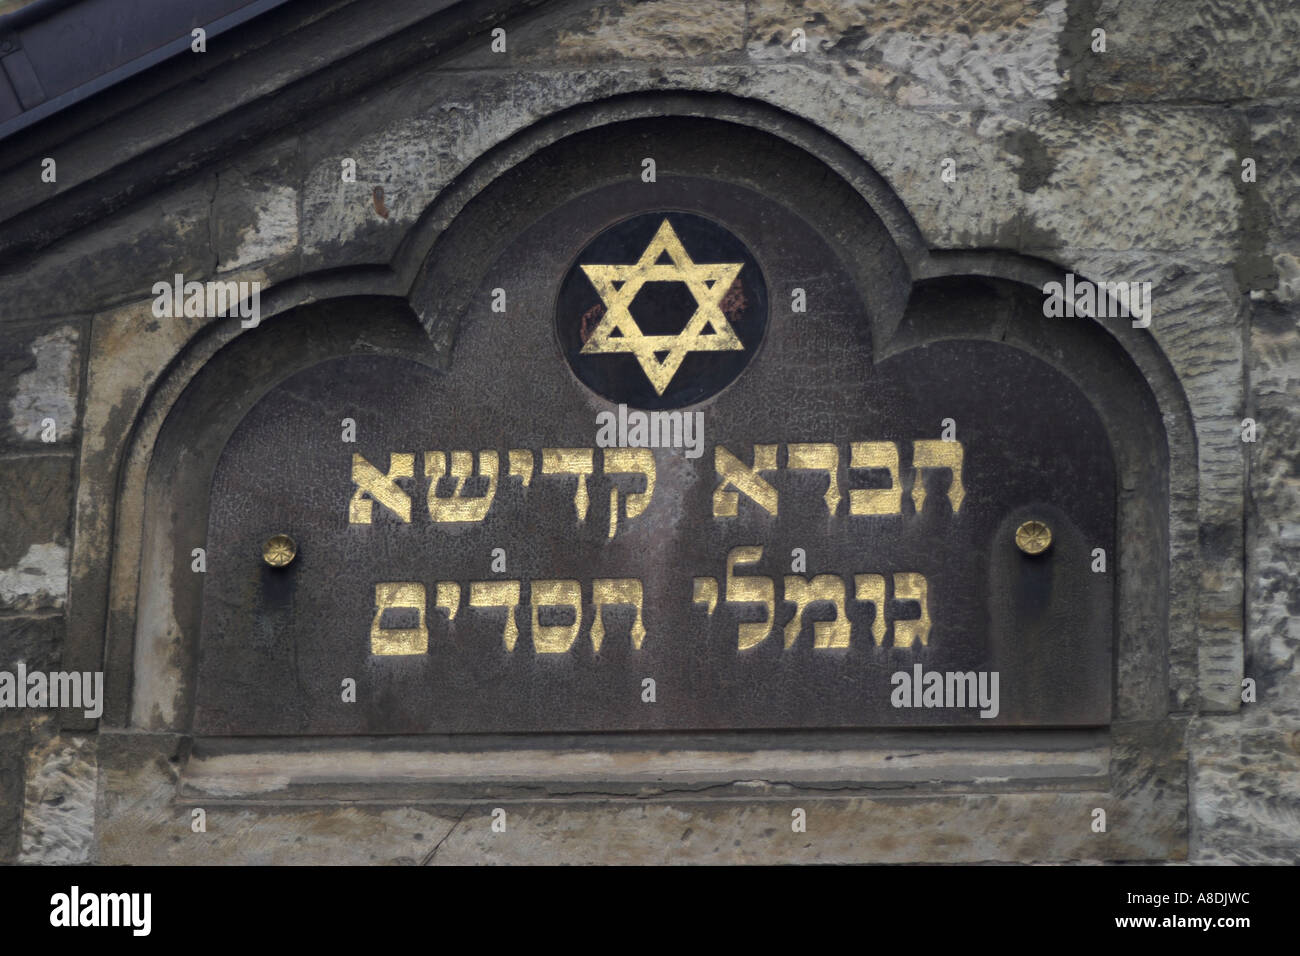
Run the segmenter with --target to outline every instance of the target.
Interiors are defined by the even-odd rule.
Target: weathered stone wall
[[[645,92],[693,91],[757,100],[828,131],[878,172],[899,197],[932,250],[998,250],[1042,258],[1092,278],[1153,281],[1152,336],[1180,384],[1194,433],[1171,438],[1198,468],[1171,474],[1174,516],[1190,533],[1173,541],[1170,610],[1171,643],[1168,710],[1188,719],[1189,859],[1202,862],[1295,861],[1300,855],[1300,222],[1300,67],[1300,6],[1285,0],[1001,0],[983,4],[833,0],[664,1],[556,4],[507,23],[507,52],[492,53],[486,34],[197,169],[0,270],[0,666],[58,667],[67,630],[85,627],[106,583],[113,523],[139,522],[138,503],[117,504],[119,467],[150,394],[203,320],[155,320],[149,286],[173,276],[259,280],[267,291],[341,267],[394,261],[416,226],[481,155],[532,125],[594,100]],[[116,799],[113,781],[97,769],[97,733],[58,729],[49,716],[0,712],[0,861],[57,862],[129,858],[132,851],[96,838],[96,822]],[[450,839],[456,818],[402,821],[422,835],[408,852],[397,839],[378,859],[437,858],[468,862],[489,851],[467,836]],[[282,816],[266,860],[294,860],[293,840],[342,809],[296,823]],[[969,859],[1024,859],[1012,832],[982,841]],[[564,842],[575,822],[532,820],[541,853]],[[628,808],[603,822],[610,840],[663,808]],[[689,858],[712,859],[699,822],[680,821]],[[180,110],[150,135],[185,135],[191,115]],[[285,39],[306,58],[325,39]],[[357,183],[340,182],[342,159],[356,159]],[[1257,701],[1241,704],[1242,677],[1256,681]],[[148,773],[166,781],[168,765],[140,758]],[[1258,422],[1258,441],[1242,442],[1244,417]],[[1242,160],[1254,159],[1258,181],[1242,182]],[[944,159],[955,159],[956,182],[940,179]],[[43,420],[56,422],[54,442],[41,440]],[[1094,51],[1094,29],[1105,29],[1105,52]],[[881,858],[906,859],[905,847],[881,850]],[[994,826],[976,812],[965,829]],[[733,858],[760,862],[752,845]]]
[[[4,426],[0,439],[0,488],[0,634],[0,669],[13,672],[20,660],[33,670],[57,670],[66,631],[68,568],[72,530],[71,517],[84,352],[81,347],[88,324],[84,317],[52,322],[34,321],[7,302],[0,328],[0,384]],[[54,722],[47,713],[7,709],[0,712],[0,861],[14,861],[30,839],[23,827],[24,808],[30,798],[33,825],[44,831],[41,815],[50,808],[63,769],[47,758]],[[83,801],[81,847],[87,849],[92,801]],[[50,850],[56,854],[67,852],[67,842],[54,824]],[[94,786],[93,767],[79,775],[82,786]]]

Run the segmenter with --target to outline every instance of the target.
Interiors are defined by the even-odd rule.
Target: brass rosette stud
[[[263,559],[270,567],[283,568],[292,562],[296,556],[296,543],[288,534],[278,533],[267,539],[263,546]]]
[[[1020,525],[1016,530],[1015,537],[1016,544],[1023,553],[1030,555],[1040,555],[1050,547],[1052,540],[1051,529],[1045,523],[1035,520],[1029,520]]]

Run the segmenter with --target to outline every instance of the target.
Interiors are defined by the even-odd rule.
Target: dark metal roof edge
[[[0,124],[0,141],[41,120],[81,101],[153,66],[190,49],[193,36],[184,35],[70,90],[44,102]],[[291,0],[255,0],[203,27],[208,37],[219,35],[286,3]],[[8,28],[14,28],[34,22],[76,3],[81,0],[38,0],[33,4],[0,19],[0,35]],[[37,7],[42,8],[27,18],[22,16]]]
[[[82,0],[33,0],[35,1],[10,13],[0,17],[0,35],[7,30],[17,30],[47,18]]]

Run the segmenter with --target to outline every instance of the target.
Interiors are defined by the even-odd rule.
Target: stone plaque
[[[1096,570],[1099,553],[1113,562],[1115,473],[1108,439],[1089,401],[1060,371],[997,342],[944,341],[878,358],[857,288],[815,229],[768,199],[735,185],[685,186],[671,207],[619,186],[544,216],[519,236],[495,265],[478,301],[505,289],[506,311],[467,310],[446,371],[396,356],[347,355],[294,374],[262,398],[229,439],[212,484],[195,729],[206,734],[571,733],[608,731],[1103,725],[1111,718],[1112,567]]]

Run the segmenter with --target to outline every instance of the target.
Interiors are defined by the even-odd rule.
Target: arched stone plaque
[[[445,373],[397,358],[354,354],[320,363],[275,386],[234,430],[216,471],[211,498],[195,731],[208,734],[491,733],[976,726],[1101,726],[1111,718],[1112,577],[1094,569],[1096,552],[1114,553],[1115,469],[1106,432],[1088,400],[1060,370],[998,342],[942,341],[876,358],[857,284],[814,227],[770,199],[738,186],[685,182],[671,208],[646,208],[621,184],[557,207],[515,238],[497,263],[493,285],[509,290],[508,310],[467,316]],[[274,567],[263,554],[277,534],[295,542],[293,560]],[[588,299],[587,339],[565,339],[565,324]],[[695,402],[658,401],[688,378],[700,382]],[[600,238],[631,222],[638,234],[626,250]],[[696,350],[745,359],[722,366],[690,360]],[[663,286],[649,305],[628,282]],[[344,679],[356,681],[355,701],[339,691]],[[610,262],[589,263],[593,246]]]

